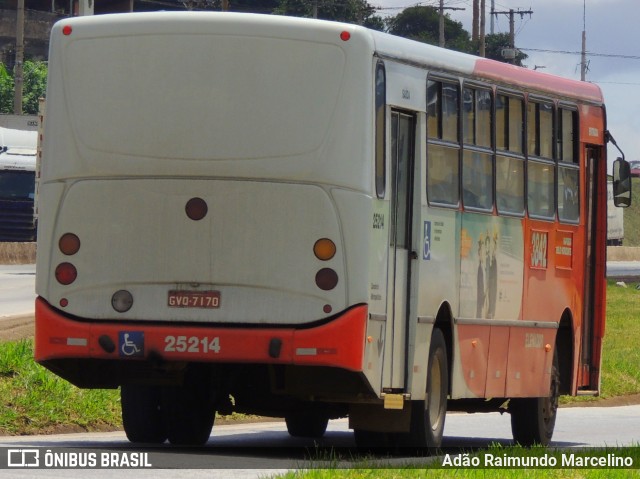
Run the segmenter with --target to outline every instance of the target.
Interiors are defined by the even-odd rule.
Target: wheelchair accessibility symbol
[[[129,331],[127,332],[119,332],[119,348],[120,356],[127,357],[144,357],[144,332],[138,331]]]

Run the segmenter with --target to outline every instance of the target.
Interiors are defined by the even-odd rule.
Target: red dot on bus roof
[[[349,40],[351,36],[349,32],[347,31],[342,31],[340,34],[340,36],[341,40],[346,41],[348,41]]]
[[[69,25],[65,25],[62,30],[63,34],[67,36],[71,34],[72,32],[72,27]]]

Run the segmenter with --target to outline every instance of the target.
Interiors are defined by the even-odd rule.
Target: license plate
[[[215,309],[219,308],[220,304],[220,291],[195,291],[173,290],[168,292],[168,306],[176,308],[192,308]]]

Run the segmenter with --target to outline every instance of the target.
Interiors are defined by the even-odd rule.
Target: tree
[[[373,26],[381,26],[381,19],[374,16],[375,8],[364,0],[318,0],[316,4],[317,6],[317,18],[321,19],[358,24],[369,24]],[[306,0],[280,0],[279,5],[273,12],[277,14],[310,18],[314,16],[314,1]]]
[[[229,11],[255,13],[259,13],[270,14],[279,5],[279,0],[228,0]],[[181,0],[181,3],[189,10],[216,10],[218,11],[222,9],[222,0]]]
[[[23,71],[23,114],[38,114],[38,99],[44,96],[46,92],[47,68],[46,63],[41,61],[32,61],[28,60],[24,62]],[[13,109],[14,95],[14,79],[12,73],[8,71],[4,65],[0,63],[0,113],[14,113]]]
[[[13,113],[14,89],[14,81],[12,75],[9,73],[4,65],[0,63],[0,113]]]
[[[485,38],[485,53],[487,58],[503,62],[508,62],[502,55],[502,50],[509,47],[510,42],[508,33],[496,33],[498,34],[488,35]],[[516,56],[514,64],[519,66],[523,66],[523,62],[528,56],[528,55],[516,49]]]
[[[439,45],[439,11],[436,7],[424,6],[414,6],[406,9],[396,16],[389,19],[387,23],[389,33],[418,41],[435,45]],[[462,27],[462,23],[454,21],[446,13],[444,19],[445,26],[444,28],[446,47],[454,50],[471,53],[474,50],[467,31]]]
[[[44,97],[46,93],[47,75],[48,71],[46,63],[41,61],[26,61],[24,65],[23,74],[24,78],[23,91],[23,111],[27,114],[37,114],[39,106],[39,98]]]

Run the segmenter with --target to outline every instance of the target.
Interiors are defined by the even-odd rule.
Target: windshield
[[[35,183],[35,173],[32,171],[8,171],[0,171],[0,197],[4,198],[21,199],[34,199]]]

